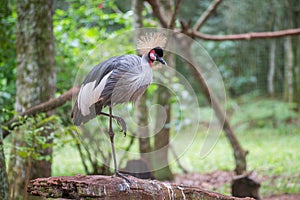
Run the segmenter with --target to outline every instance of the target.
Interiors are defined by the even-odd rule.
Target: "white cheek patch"
[[[154,53],[150,53],[150,56],[151,60],[155,61],[156,59],[156,55],[155,57]]]
[[[95,89],[96,80],[92,82],[90,82],[82,86],[81,87],[81,88],[78,95],[78,107],[80,110],[82,115],[85,116],[90,114],[90,106],[97,102],[101,95],[102,91],[103,91],[108,78],[113,71],[111,71],[111,72],[104,76]]]

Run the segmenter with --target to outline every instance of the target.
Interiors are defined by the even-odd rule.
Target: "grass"
[[[285,135],[283,135],[277,131],[266,129],[245,130],[243,133],[237,133],[237,136],[243,148],[249,150],[249,153],[247,157],[248,171],[255,171],[262,182],[261,192],[263,196],[268,196],[272,194],[293,193],[300,193],[300,156],[299,145],[300,139],[298,133],[292,133]],[[217,170],[233,170],[234,166],[233,153],[227,139],[223,134],[209,155],[203,159],[200,159],[196,153],[198,149],[197,148],[201,141],[194,142],[197,143],[191,147],[181,159],[181,163],[186,163],[190,171],[204,173],[211,172]],[[227,186],[219,191],[223,193],[227,193],[231,190]],[[181,173],[181,171],[174,163],[173,168],[175,173]]]
[[[248,137],[245,138],[245,141],[249,140],[251,141],[245,142],[245,148],[249,149],[250,153],[247,160],[248,160],[249,169],[254,170],[261,176],[267,180],[262,184],[261,193],[267,195],[273,194],[292,193],[300,193],[300,164],[299,141],[299,133],[294,132],[294,133],[281,134],[280,131],[260,129],[261,130],[253,130],[252,133],[254,140]]]
[[[80,156],[76,148],[71,144],[67,144],[62,148],[58,149],[56,148],[55,147],[53,157],[54,155],[52,166],[52,176],[64,176],[66,175],[71,176],[79,174],[83,174],[85,173],[81,160]]]
[[[260,191],[262,196],[268,196],[276,194],[293,193],[300,193],[300,156],[299,145],[300,139],[299,135],[296,131],[291,133],[283,134],[279,131],[273,129],[265,128],[263,129],[255,129],[245,130],[241,132],[237,131],[237,136],[243,148],[249,150],[247,158],[248,170],[256,172],[259,180],[262,180],[262,185]],[[222,134],[211,152],[205,157],[201,159],[199,155],[199,147],[203,142],[203,137],[197,138],[189,149],[181,156],[180,160],[190,172],[206,173],[218,170],[234,170],[234,164],[233,153],[226,137]],[[67,175],[84,174],[84,172],[79,155],[75,148],[70,145],[66,145],[63,149],[55,149],[53,165],[53,176]],[[217,190],[222,193],[230,194],[230,185],[225,185]],[[173,173],[182,173],[181,169],[175,163],[171,163]],[[186,141],[180,141],[184,144]]]
[[[293,193],[300,193],[300,128],[299,124],[300,120],[299,113],[294,112],[291,105],[273,100],[260,99],[256,100],[251,99],[246,101],[240,101],[238,107],[232,108],[229,104],[228,109],[231,116],[231,121],[239,141],[243,148],[249,150],[247,161],[248,171],[255,171],[262,184],[260,191],[262,196],[268,196],[276,194]],[[232,149],[226,137],[222,133],[218,138],[217,142],[208,155],[204,157],[199,153],[206,134],[200,131],[198,132],[195,140],[187,129],[184,133],[180,133],[183,137],[175,141],[173,145],[180,156],[180,160],[190,172],[206,173],[218,170],[234,170],[234,161]],[[85,174],[78,151],[73,144],[66,144],[62,147],[54,149],[54,156],[52,170],[52,176]],[[122,148],[128,143],[129,139],[118,134],[116,147]],[[175,162],[171,162],[171,166],[173,173],[183,173]],[[229,185],[225,185],[217,190],[228,195],[230,192]],[[138,148],[136,141],[133,148],[135,153]],[[189,147],[187,147],[191,140],[193,140],[193,144]],[[184,150],[178,148],[182,146]]]

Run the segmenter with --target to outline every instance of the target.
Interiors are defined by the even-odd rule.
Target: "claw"
[[[131,184],[131,183],[127,177],[118,171],[115,171],[115,175],[123,179],[129,184]]]

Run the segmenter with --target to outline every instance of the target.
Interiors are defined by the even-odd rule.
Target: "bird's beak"
[[[157,57],[156,60],[157,61],[158,61],[164,65],[167,65],[166,61],[161,57]]]

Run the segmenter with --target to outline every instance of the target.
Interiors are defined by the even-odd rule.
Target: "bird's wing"
[[[109,95],[108,89],[114,87],[114,84],[111,84],[111,79],[110,77],[113,71],[119,68],[128,68],[130,62],[132,65],[132,61],[129,62],[128,60],[134,60],[133,63],[140,63],[141,58],[135,55],[124,55],[120,56],[116,56],[102,62],[94,67],[89,73],[84,80],[82,84],[76,101],[73,107],[72,116],[75,125],[79,125],[88,121],[96,116],[96,114],[100,112],[103,106],[105,106],[110,102],[111,92]],[[105,90],[106,91],[104,96],[102,96]],[[110,82],[110,84],[106,83]]]
[[[104,105],[124,103],[132,100],[136,100],[139,95],[143,93],[143,92],[152,81],[152,68],[148,65],[143,65],[140,57],[133,55],[127,55],[119,60],[120,64],[112,73],[109,77],[100,98],[103,99],[103,103]]]
[[[104,88],[105,83],[104,83],[109,75],[117,66],[116,61],[121,56],[116,56],[118,57],[113,57],[100,63],[93,68],[85,78],[82,84],[76,100],[74,104],[71,116],[73,119],[75,125],[79,125],[88,121],[96,116],[95,108],[91,110],[90,108],[99,98],[101,94],[101,88],[97,87],[102,82],[101,86]],[[97,109],[101,110],[101,106]]]

